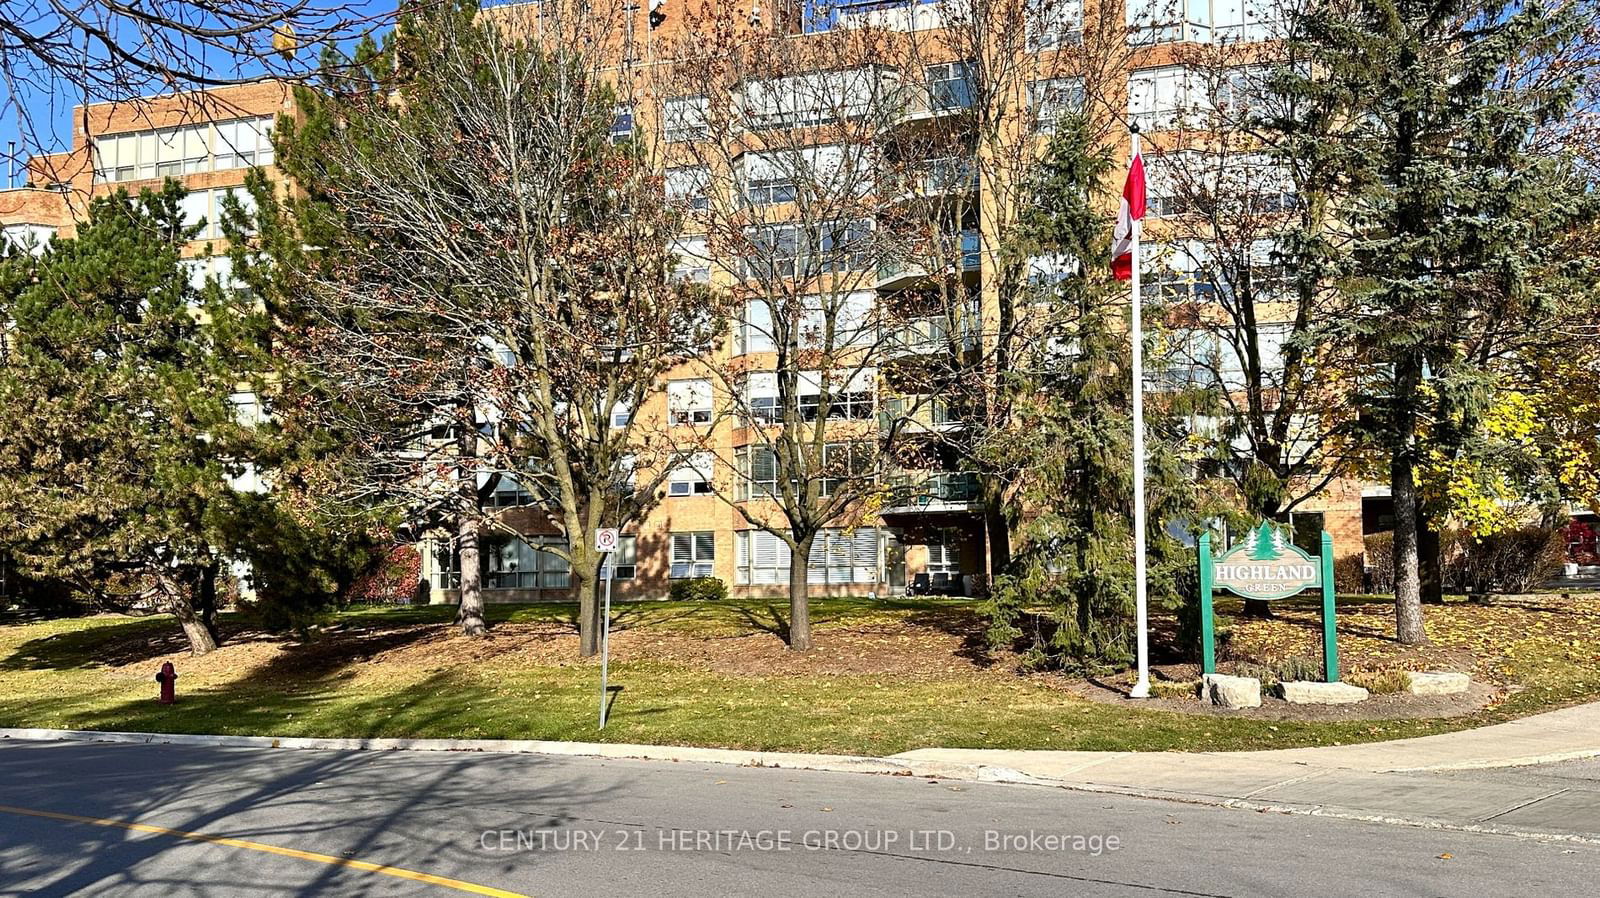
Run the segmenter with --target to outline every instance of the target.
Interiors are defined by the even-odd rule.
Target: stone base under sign
[[[1367,699],[1369,695],[1368,690],[1351,684],[1340,682],[1331,683],[1314,681],[1286,681],[1279,684],[1278,692],[1286,702],[1298,704],[1340,704],[1360,702]]]
[[[1201,688],[1203,698],[1218,706],[1226,708],[1252,708],[1261,706],[1261,691],[1260,682],[1258,678],[1232,676],[1217,674],[1207,674],[1202,677]]]

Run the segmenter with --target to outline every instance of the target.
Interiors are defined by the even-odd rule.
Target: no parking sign
[[[608,553],[616,551],[620,538],[619,529],[610,528],[608,529],[596,529],[595,534],[595,548],[597,552]]]

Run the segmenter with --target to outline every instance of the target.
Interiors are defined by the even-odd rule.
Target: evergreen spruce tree
[[[0,519],[13,523],[0,538],[13,562],[25,575],[69,581],[84,594],[111,605],[151,604],[176,616],[194,654],[216,647],[217,581],[224,565],[219,548],[243,433],[230,397],[247,377],[241,366],[256,325],[248,299],[211,281],[198,288],[180,260],[180,251],[198,226],[184,226],[179,206],[183,190],[170,180],[164,191],[131,198],[124,192],[94,201],[75,238],[55,240],[38,259],[15,256],[5,261],[0,321],[10,321],[4,366],[0,366]]]
[[[1061,122],[1039,169],[1036,206],[1027,223],[1028,253],[1076,259],[1079,271],[1045,288],[1041,301],[1051,303],[1056,337],[1010,376],[1026,380],[1012,385],[1020,401],[1006,440],[993,442],[996,467],[1017,472],[1017,506],[1028,510],[1010,566],[996,581],[990,606],[992,644],[1021,645],[1030,666],[1092,670],[1126,666],[1132,659],[1135,639],[1132,495],[1132,387],[1127,285],[1112,278],[1108,268],[1110,224],[1094,194],[1112,181],[1112,162],[1081,119]],[[1180,608],[1188,591],[1192,554],[1166,528],[1167,521],[1194,522],[1204,517],[1194,506],[1193,461],[1178,450],[1186,444],[1174,394],[1147,403],[1148,588],[1152,607]]]
[[[1308,6],[1298,29],[1306,73],[1281,82],[1291,93],[1316,103],[1335,102],[1343,111],[1344,127],[1316,137],[1332,156],[1349,233],[1345,283],[1353,308],[1335,332],[1358,349],[1367,390],[1357,434],[1384,459],[1395,507],[1394,559],[1398,639],[1407,644],[1426,643],[1421,606],[1420,536],[1426,527],[1418,469],[1433,454],[1451,455],[1477,434],[1476,422],[1494,398],[1495,364],[1509,337],[1534,329],[1549,311],[1549,296],[1529,274],[1548,269],[1557,235],[1573,226],[1581,209],[1561,161],[1535,152],[1538,133],[1566,112],[1573,100],[1578,70],[1549,65],[1582,35],[1580,5],[1467,0],[1333,0]]]

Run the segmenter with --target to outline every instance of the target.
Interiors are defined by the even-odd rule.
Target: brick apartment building
[[[186,213],[215,224],[224,192],[238,189],[250,165],[274,173],[270,133],[275,116],[293,114],[291,91],[283,84],[265,82],[75,110],[71,149],[32,160],[23,186],[0,191],[0,226],[14,245],[34,247],[56,235],[70,236],[89,198],[121,188],[136,191],[175,177],[190,191]],[[870,519],[826,532],[807,561],[814,594],[899,593],[908,589],[961,594],[980,590],[987,577],[986,525],[973,473],[953,469],[901,472]],[[787,548],[767,533],[753,529],[730,501],[763,502],[758,489],[712,490],[712,479],[759,480],[740,429],[729,422],[716,430],[718,457],[740,459],[740,471],[716,470],[705,458],[685,458],[663,482],[661,499],[643,523],[626,534],[615,570],[619,597],[660,597],[675,578],[720,577],[736,595],[781,594],[788,580]],[[891,33],[938,35],[939,4],[877,0],[839,8],[823,18],[813,10],[705,0],[619,1],[613,11],[610,71],[629,104],[618,110],[613,136],[626,140],[636,129],[670,133],[674,112],[697,101],[668,76],[673,55],[715,19],[804,42],[829,29],[867,24]],[[1106,103],[1156,131],[1162,106],[1182,100],[1173,47],[1223,36],[1266,36],[1253,6],[1217,0],[1140,30],[1142,44],[1127,54],[1114,80],[1102,82]],[[707,369],[736,358],[757,377],[771,355],[748,311],[713,357],[675,370],[649,408],[617,410],[671,427],[711,420],[720,396]],[[489,602],[566,598],[569,579],[563,559],[528,542],[496,538],[486,553],[485,597]],[[1364,502],[1371,529],[1382,529],[1382,497],[1355,481],[1338,480],[1297,514],[1296,529],[1332,531],[1342,561],[1360,561]],[[986,249],[1002,210],[984,194],[992,182],[976,177],[962,186],[975,212],[961,227],[962,277],[973,293],[978,320],[972,340],[984,340],[996,311],[987,287],[995,261]],[[936,53],[876,61],[940,99],[907,116],[909,125],[958,114],[970,97],[963,60]],[[879,395],[903,392],[904,385],[887,386],[920,353],[946,350],[950,341],[939,339],[901,341],[854,392],[863,408],[840,425],[858,428],[895,412]],[[1061,2],[1020,51],[1040,60],[1074,52],[1085,9],[1077,3]],[[1044,146],[1040,131],[1022,120],[1056,95],[1044,88],[1064,81],[1039,67],[1027,82],[1017,124],[1004,132],[1027,154]],[[681,276],[731,285],[737,262],[714,258],[688,233],[680,242]],[[454,584],[450,546],[443,540],[421,546],[432,601],[451,601]],[[860,291],[863,304],[917,286],[917,265],[880,266]],[[190,247],[196,277],[228,277],[226,260],[208,256],[217,235],[208,228]],[[530,514],[515,483],[505,479],[487,503],[512,515]],[[963,426],[934,403],[921,409],[919,425],[933,435]],[[674,171],[684,171],[683,148],[669,140],[655,150],[672,192]],[[905,321],[907,333],[929,335],[937,322]],[[1125,129],[1112,146],[1118,160],[1127,158]],[[1161,241],[1161,221],[1150,221],[1146,240]],[[805,120],[804,110],[785,107],[785,114]]]

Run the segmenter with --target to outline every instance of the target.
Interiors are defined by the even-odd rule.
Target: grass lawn
[[[571,605],[491,606],[492,638],[476,641],[452,635],[450,607],[359,609],[327,615],[324,626],[305,641],[262,631],[248,614],[224,615],[225,647],[203,659],[188,656],[176,627],[168,618],[98,617],[0,625],[0,726],[299,736],[520,738],[658,743],[882,755],[927,746],[1060,749],[1227,750],[1390,739],[1479,725],[1600,696],[1600,596],[1571,596],[1428,607],[1426,617],[1435,646],[1419,652],[1392,643],[1392,605],[1355,596],[1341,604],[1341,647],[1347,668],[1452,666],[1508,688],[1507,697],[1485,710],[1449,720],[1307,722],[1139,710],[1086,700],[1061,675],[1018,675],[1012,655],[987,652],[977,606],[964,600],[816,599],[814,653],[794,657],[777,638],[781,609],[758,601],[619,605],[610,678],[617,691],[609,727],[596,730],[598,663],[578,658]],[[1318,631],[1313,609],[1280,606],[1278,619],[1265,622],[1231,620],[1233,654],[1261,659],[1312,649]],[[179,669],[177,705],[158,705],[153,674],[166,659]]]

